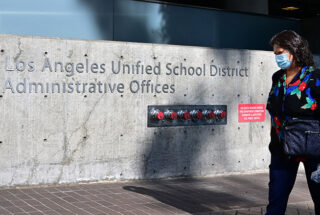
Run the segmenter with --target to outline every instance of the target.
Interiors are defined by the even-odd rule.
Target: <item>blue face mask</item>
[[[278,66],[282,69],[286,69],[290,67],[292,63],[293,62],[288,59],[288,54],[286,53],[283,54],[277,55],[276,54],[275,58]]]

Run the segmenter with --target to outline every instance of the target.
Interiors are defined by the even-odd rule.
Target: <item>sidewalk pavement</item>
[[[268,172],[245,174],[199,178],[156,180],[149,180],[118,182],[112,182],[88,184],[66,185],[39,187],[8,189],[0,189],[0,215],[7,215],[12,214],[19,215],[69,215],[73,214],[84,215],[120,214],[127,215],[143,215],[150,214],[155,215],[166,214],[229,215],[240,215],[244,214],[259,215],[264,215],[268,194]],[[295,185],[290,197],[286,215],[310,215],[314,214],[313,209],[313,204],[307,186],[306,179],[304,174],[299,173]]]

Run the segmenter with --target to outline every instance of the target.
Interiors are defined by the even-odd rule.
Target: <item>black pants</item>
[[[266,215],[284,215],[286,210],[288,199],[291,191],[294,185],[298,169],[299,163],[294,160],[276,156],[271,156],[271,163],[269,167],[270,171],[269,194],[269,203],[267,207]],[[318,162],[306,161],[304,164],[307,181],[310,192],[314,203],[315,209],[315,214],[320,215],[320,183],[315,182],[310,179],[311,173],[317,169]]]

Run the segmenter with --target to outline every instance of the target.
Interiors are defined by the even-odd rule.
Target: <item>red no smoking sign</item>
[[[239,104],[238,109],[238,113],[239,113],[238,117],[238,121],[241,122],[264,122],[265,120],[265,104]]]

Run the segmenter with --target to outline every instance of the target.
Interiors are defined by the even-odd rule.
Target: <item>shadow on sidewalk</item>
[[[246,197],[241,198],[234,195],[222,192],[211,190],[206,189],[188,185],[176,185],[158,184],[151,189],[146,187],[130,186],[124,186],[123,189],[133,192],[145,195],[152,197],[158,201],[189,213],[214,212],[236,209],[252,207],[258,207],[262,205],[260,205],[245,198]]]

